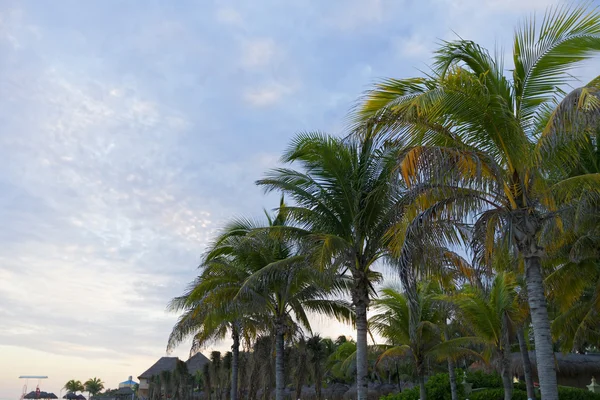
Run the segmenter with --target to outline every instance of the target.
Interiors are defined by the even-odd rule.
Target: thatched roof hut
[[[39,397],[35,390],[30,392],[23,397],[26,399],[57,399],[57,397],[54,393],[42,391],[39,393]]]
[[[196,353],[195,355],[189,358],[186,362],[187,369],[189,374],[194,375],[198,372],[202,372],[205,365],[210,362],[208,358],[201,353]]]
[[[590,383],[593,376],[600,377],[600,354],[574,354],[570,353],[566,354],[559,353],[555,353],[555,357],[557,365],[557,377],[559,385],[570,386],[585,389]],[[521,377],[524,375],[523,370],[523,365],[520,353],[512,353],[512,368],[513,372]],[[530,352],[529,354],[532,365],[534,377],[534,381],[538,381],[535,352]]]
[[[149,379],[153,376],[158,375],[164,371],[174,371],[179,357],[162,357],[147,370],[137,377],[140,379]]]

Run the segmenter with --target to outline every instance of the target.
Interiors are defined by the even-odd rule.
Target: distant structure
[[[164,371],[174,371],[179,359],[178,357],[162,357],[152,366],[138,377],[140,381],[138,392],[138,396],[141,398],[147,398],[149,394],[149,382],[151,377],[159,374]],[[186,364],[189,374],[194,375],[199,371],[201,372],[204,365],[210,362],[203,354],[197,353],[186,361]]]
[[[123,382],[119,383],[118,389],[124,388],[127,388],[134,389],[135,385],[139,384],[138,383],[132,380],[132,376],[129,376],[127,380]]]

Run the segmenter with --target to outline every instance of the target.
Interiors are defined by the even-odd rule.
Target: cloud
[[[251,105],[257,107],[263,107],[272,106],[282,101],[287,96],[293,94],[297,89],[293,86],[275,82],[271,82],[259,87],[251,88],[247,89],[244,95],[244,100]]]
[[[242,57],[241,62],[243,67],[248,68],[253,68],[266,66],[272,63],[277,51],[275,43],[272,39],[268,38],[258,38],[260,39],[244,40],[242,46]]]
[[[218,22],[234,26],[243,26],[243,19],[241,15],[235,8],[229,7],[221,7],[216,10],[216,18]]]

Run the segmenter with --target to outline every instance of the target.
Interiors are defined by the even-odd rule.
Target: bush
[[[426,383],[427,399],[430,400],[451,400],[450,383],[449,375],[446,373],[442,373],[431,376]],[[457,379],[457,390],[459,398],[463,398],[464,392],[464,388],[460,381],[459,377]],[[457,377],[460,376],[462,377],[462,372],[457,370]]]
[[[403,390],[401,393],[390,394],[386,396],[380,398],[380,400],[419,400],[420,396],[419,387],[413,387],[415,388]]]
[[[472,393],[467,396],[469,400],[504,400],[504,390],[501,388],[495,388],[493,389],[487,389],[476,391]],[[513,392],[512,400],[527,400],[527,392],[515,389]]]
[[[431,376],[426,382],[427,400],[451,400],[451,396],[449,375],[446,373],[442,373]],[[380,398],[380,400],[419,400],[420,395],[419,386],[396,394],[392,394]],[[457,379],[457,391],[460,399],[464,398],[464,388],[459,379]],[[462,372],[458,369],[457,376],[462,376]]]
[[[600,393],[592,393],[585,389],[574,388],[570,387],[559,387],[558,392],[559,390],[559,400],[600,400]]]
[[[502,377],[497,373],[488,374],[481,371],[467,373],[466,379],[468,383],[472,383],[472,389],[481,388],[503,388]]]

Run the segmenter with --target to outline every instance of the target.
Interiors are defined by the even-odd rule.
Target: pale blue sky
[[[274,166],[281,150],[298,130],[319,130],[342,134],[345,115],[359,94],[380,77],[407,77],[423,71],[438,40],[462,36],[492,48],[496,42],[510,50],[513,29],[520,19],[553,3],[545,0],[457,0],[393,1],[389,0],[301,1],[252,0],[244,1],[26,1],[0,0],[0,297],[0,397],[15,398],[20,392],[19,374],[48,374],[52,379],[41,388],[58,392],[66,380],[99,376],[112,388],[129,375],[137,376],[164,353],[168,334],[176,316],[165,313],[165,304],[192,279],[203,247],[213,231],[231,215],[259,215],[262,208],[275,206],[253,183],[265,169]],[[339,328],[319,323],[317,329],[326,334],[338,334]],[[187,348],[175,353],[184,356]]]

